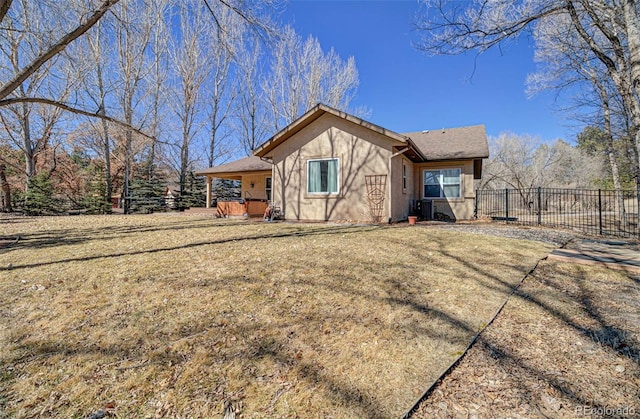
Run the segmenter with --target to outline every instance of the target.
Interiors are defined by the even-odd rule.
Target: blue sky
[[[532,45],[525,39],[518,43],[509,45],[501,51],[496,49],[476,58],[475,53],[458,56],[428,56],[412,47],[412,42],[419,41],[419,34],[413,30],[413,19],[418,10],[418,1],[395,1],[289,0],[282,16],[305,38],[311,34],[317,37],[324,50],[335,49],[343,59],[354,55],[360,78],[360,85],[353,105],[365,105],[373,111],[367,120],[397,132],[405,132],[480,124],[486,125],[488,136],[496,136],[504,132],[533,135],[544,141],[551,141],[561,138],[573,143],[576,133],[576,127],[551,108],[557,107],[554,94],[550,93],[528,98],[525,92],[525,80],[527,75],[535,70]]]

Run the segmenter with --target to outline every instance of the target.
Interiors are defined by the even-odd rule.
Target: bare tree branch
[[[44,104],[56,107],[65,111],[80,115],[102,119],[107,121],[132,130],[137,134],[142,136],[148,139],[155,140],[155,137],[149,135],[134,127],[129,124],[103,114],[103,112],[94,113],[71,106],[61,102],[45,98],[36,98],[28,97],[26,98],[12,98],[0,100],[0,107],[2,107],[20,103],[37,103]]]
[[[2,22],[12,4],[12,0],[0,0],[0,22]]]
[[[102,16],[114,5],[120,0],[105,0],[101,5],[91,16],[87,21],[81,24],[74,30],[64,36],[48,50],[38,56],[26,67],[21,71],[10,81],[0,88],[0,99],[4,99],[9,95],[29,77],[34,73],[45,63],[54,57],[66,48],[66,46],[86,32],[99,21]]]

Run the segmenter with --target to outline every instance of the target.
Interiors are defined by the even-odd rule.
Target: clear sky
[[[411,43],[419,40],[419,34],[413,30],[414,17],[419,9],[417,1],[361,0],[356,1],[330,0],[289,0],[281,18],[290,24],[305,38],[311,34],[317,38],[325,51],[333,47],[343,59],[354,55],[359,73],[360,85],[353,106],[364,105],[373,110],[367,120],[397,132],[405,132],[480,124],[486,125],[488,136],[496,136],[504,132],[533,135],[546,142],[561,138],[573,143],[577,129],[572,122],[563,119],[561,114],[553,110],[555,95],[550,93],[528,98],[525,92],[526,75],[535,71],[532,45],[526,40],[476,57],[475,53],[459,56],[430,56],[415,49]]]

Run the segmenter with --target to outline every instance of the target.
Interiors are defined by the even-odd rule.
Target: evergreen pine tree
[[[27,191],[25,195],[25,200],[24,211],[29,215],[37,215],[54,214],[60,212],[60,201],[54,198],[54,190],[53,183],[48,173],[41,172],[29,179]]]
[[[240,186],[239,181],[230,179],[215,179],[213,186],[213,194],[218,198],[235,198],[240,197]]]
[[[164,196],[164,187],[163,182],[154,175],[149,179],[134,179],[129,187],[131,203],[130,204],[130,213],[152,213],[166,210],[166,204]]]
[[[180,198],[180,203],[179,205],[180,209],[184,209],[192,207],[204,207],[206,204],[206,181],[201,177],[195,176],[194,172],[189,172],[185,184],[185,190]]]
[[[98,167],[92,164],[88,169],[91,176],[89,182],[86,195],[83,200],[83,207],[86,208],[88,214],[108,214],[112,212],[111,202],[105,202],[106,186],[103,176],[102,170]]]

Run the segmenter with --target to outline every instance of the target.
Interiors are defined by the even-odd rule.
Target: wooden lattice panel
[[[374,223],[380,223],[382,220],[382,215],[384,208],[384,202],[387,179],[387,175],[366,175],[365,179],[367,195],[371,218]]]

